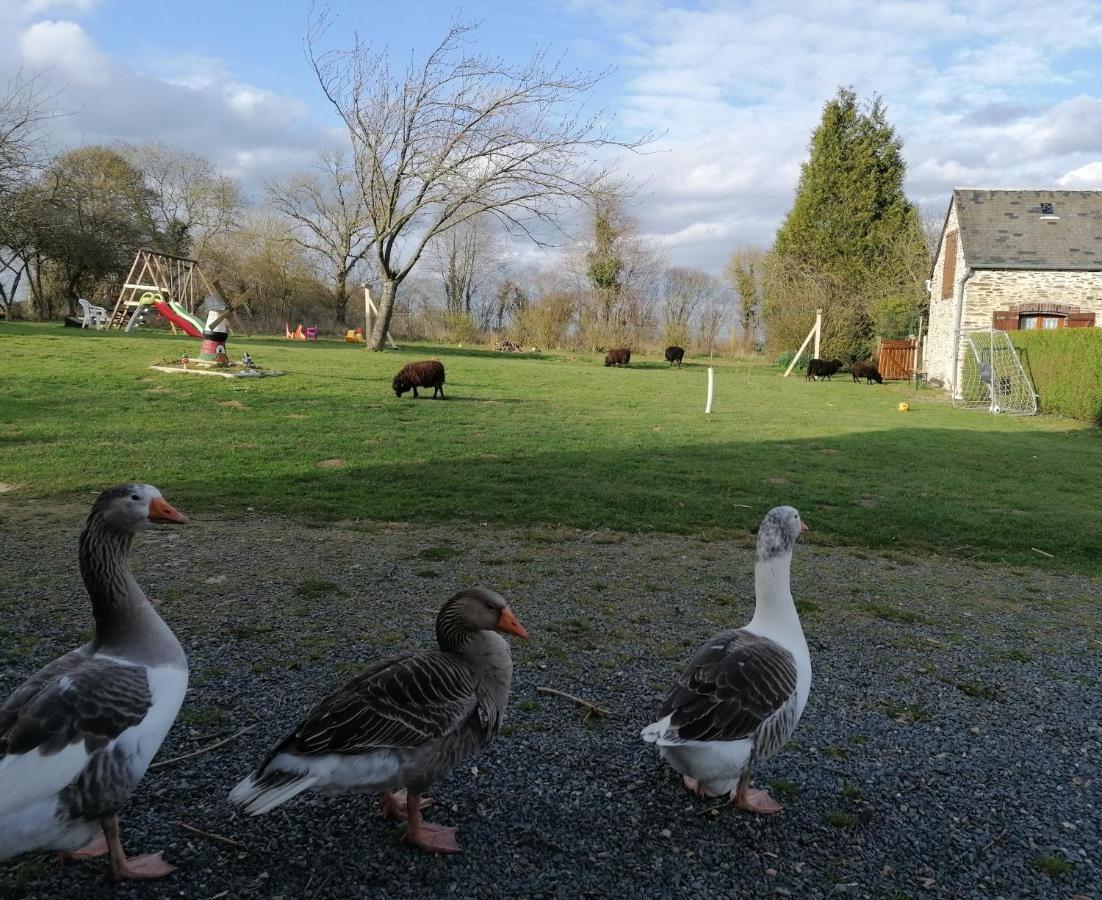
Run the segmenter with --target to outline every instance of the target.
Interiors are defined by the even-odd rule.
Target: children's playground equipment
[[[304,329],[300,322],[294,332],[291,331],[288,323],[285,323],[285,338],[290,340],[311,341],[317,342],[317,330],[316,326],[311,326]]]
[[[345,337],[345,342],[350,343],[365,343],[364,329],[360,327],[353,329],[347,329]]]

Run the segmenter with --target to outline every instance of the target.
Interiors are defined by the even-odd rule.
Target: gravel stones
[[[183,711],[157,759],[168,760],[254,727],[212,751],[151,771],[123,813],[123,839],[131,854],[161,850],[180,870],[154,885],[105,883],[102,860],[60,866],[46,853],[0,865],[0,897],[325,897],[846,896],[1091,897],[1102,880],[1099,861],[1102,652],[1097,580],[1021,569],[798,546],[792,579],[816,669],[810,702],[791,745],[754,775],[788,808],[776,817],[754,817],[693,798],[638,735],[694,646],[718,629],[744,623],[752,611],[752,538],[734,542],[548,528],[517,530],[348,523],[319,529],[281,520],[220,521],[198,514],[188,528],[147,532],[136,543],[134,571],[188,651],[193,679]],[[398,844],[399,826],[380,818],[374,798],[302,796],[264,818],[242,818],[225,796],[314,701],[369,661],[403,646],[431,646],[434,612],[451,592],[476,580],[504,593],[533,638],[514,642],[515,688],[502,732],[489,749],[436,786],[432,822],[458,826],[462,855],[445,859],[421,855]],[[91,615],[76,567],[76,537],[86,509],[5,509],[0,528],[0,696],[5,697],[29,672],[84,640]],[[605,718],[535,689],[557,688],[614,710]]]

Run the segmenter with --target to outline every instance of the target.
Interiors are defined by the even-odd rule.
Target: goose
[[[752,620],[745,627],[721,632],[702,645],[664,699],[655,722],[642,729],[643,740],[656,744],[662,757],[683,776],[685,786],[699,796],[729,795],[731,805],[760,814],[778,813],[783,807],[765,791],[748,787],[751,768],[780,750],[795,730],[809,696],[812,672],[809,652],[790,590],[790,565],[797,536],[808,530],[795,508],[784,506],[771,509],[759,528],[756,545],[755,580],[756,605]]]
[[[159,853],[127,858],[119,838],[119,811],[144,775],[176,717],[186,692],[188,672],[185,654],[171,630],[154,609],[130,572],[129,555],[134,534],[157,523],[187,523],[187,518],[165,501],[158,489],[150,485],[130,483],[107,489],[96,498],[79,540],[80,571],[92,604],[94,631],[91,641],[34,672],[0,707],[0,861],[34,849],[60,850],[67,859],[109,854],[109,873],[115,880],[159,878],[175,870]]]
[[[242,780],[230,793],[230,800],[253,816],[264,814],[305,791],[313,789],[324,794],[379,792],[384,816],[408,822],[403,841],[429,853],[457,853],[456,829],[425,823],[420,812],[433,802],[422,793],[462,759],[487,746],[499,729],[510,691],[513,666],[508,645],[499,632],[527,638],[527,632],[501,596],[487,588],[473,587],[458,592],[443,604],[435,621],[439,650],[410,650],[375,664],[314,706],[301,724],[271,750],[256,772]]]

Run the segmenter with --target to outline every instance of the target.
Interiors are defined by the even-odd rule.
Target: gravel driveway
[[[679,665],[711,632],[747,621],[752,608],[752,540],[733,541],[551,529],[427,528],[359,522],[318,529],[278,519],[226,521],[197,515],[188,527],[139,535],[134,570],[188,651],[193,679],[185,706],[157,761],[164,762],[232,736],[219,748],[152,770],[123,814],[123,838],[131,854],[161,849],[180,870],[162,882],[112,886],[102,860],[61,866],[45,853],[0,865],[0,896],[47,898],[432,897],[732,897],[1096,897],[1101,882],[1102,581],[1019,569],[798,545],[792,578],[816,668],[811,698],[793,743],[755,776],[788,806],[775,818],[758,818],[692,798],[638,737]],[[478,581],[505,593],[533,638],[513,643],[516,674],[507,723],[492,748],[436,786],[430,821],[460,826],[461,856],[432,858],[397,844],[398,826],[380,817],[372,798],[303,796],[265,817],[246,820],[231,810],[225,795],[314,701],[369,660],[402,646],[430,645],[435,610],[459,586]],[[0,511],[0,695],[5,696],[36,667],[84,640],[91,618],[76,566],[76,538],[86,507],[29,508],[8,498]],[[591,699],[614,713],[602,718],[537,689],[543,685]]]

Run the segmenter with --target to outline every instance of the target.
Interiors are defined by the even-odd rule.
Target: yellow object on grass
[[[346,332],[345,341],[351,343],[364,343],[365,339],[362,335],[358,333],[356,329],[350,329]]]
[[[899,411],[904,412],[909,411],[910,408],[908,403],[904,402],[900,402],[897,407]]]

